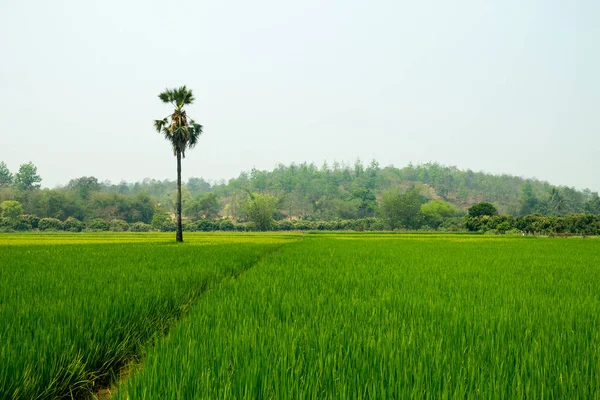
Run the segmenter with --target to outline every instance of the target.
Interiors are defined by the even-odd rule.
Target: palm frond
[[[172,103],[173,101],[173,91],[170,89],[164,89],[166,90],[158,95],[159,99],[165,103]]]
[[[192,119],[188,117],[186,112],[183,108],[184,105],[190,104],[194,102],[193,92],[184,85],[178,88],[172,89],[167,89],[158,96],[163,102],[172,104],[176,108],[171,115],[161,120],[154,120],[155,129],[164,136],[166,140],[170,140],[175,156],[179,150],[184,158],[186,148],[193,148],[196,144],[200,135],[203,133],[203,127]]]
[[[165,118],[161,120],[155,120],[154,122],[154,126],[157,131],[158,132],[160,133],[163,129],[168,123],[168,122],[167,118]]]

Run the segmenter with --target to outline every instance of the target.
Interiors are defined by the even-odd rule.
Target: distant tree
[[[492,204],[488,202],[482,202],[472,206],[468,209],[468,213],[470,217],[477,217],[486,215],[493,216],[498,214],[496,207]]]
[[[77,193],[83,199],[87,199],[91,192],[99,191],[101,189],[101,185],[96,177],[80,177],[82,178],[71,179],[67,185],[67,188]]]
[[[594,193],[592,198],[587,201],[584,205],[584,211],[586,214],[590,214],[599,215],[600,213],[600,198],[598,195],[598,193]]]
[[[207,219],[212,220],[218,217],[220,207],[218,199],[213,193],[204,193],[206,194],[200,195],[191,201],[187,203],[184,212],[186,216],[196,219]]]
[[[529,181],[526,181],[521,191],[521,206],[520,215],[527,215],[532,214],[538,212],[538,200],[533,191],[533,187]]]
[[[23,208],[20,202],[12,200],[7,200],[0,203],[0,212],[1,217],[6,218],[12,223],[16,222],[21,214],[23,214]]]
[[[31,162],[21,165],[18,172],[14,175],[14,184],[17,189],[24,191],[39,188],[42,179],[37,173],[37,167]]]
[[[421,205],[420,211],[423,216],[424,222],[427,225],[434,228],[438,228],[442,224],[445,219],[454,217],[458,214],[458,210],[453,204],[446,202],[442,200],[437,199]]]
[[[273,195],[267,194],[249,193],[249,200],[246,204],[246,212],[250,220],[255,223],[258,230],[263,231],[269,230],[273,222],[275,212],[277,211],[278,200]]]
[[[1,163],[0,161],[0,187],[8,187],[12,185],[13,181],[13,175],[8,169],[6,164],[2,161]]]
[[[383,217],[386,221],[390,229],[395,229],[403,226],[408,229],[418,229],[420,225],[420,212],[421,202],[420,191],[415,188],[409,190],[405,193],[401,193],[398,189],[392,189],[384,192],[382,196],[380,209]]]
[[[209,192],[211,189],[211,184],[206,181],[202,178],[189,178],[187,183],[186,185],[190,192],[193,196],[196,196],[202,193]]]
[[[559,189],[555,187],[552,187],[549,194],[547,201],[548,213],[554,215],[564,215],[567,207],[566,201],[563,195]]]
[[[177,186],[178,194],[176,215],[177,213],[176,242],[183,242],[182,212],[181,189],[181,163],[182,157],[185,158],[185,150],[195,146],[199,137],[202,133],[202,126],[191,119],[188,120],[187,112],[182,107],[192,104],[194,100],[192,90],[182,86],[183,87],[172,89],[167,89],[159,95],[160,100],[174,106],[174,110],[171,115],[159,120],[155,120],[154,125],[157,132],[162,133],[167,140],[171,143],[174,153],[177,159]]]
[[[156,206],[154,201],[148,194],[144,192],[140,192],[131,199],[130,198],[131,214],[131,218],[129,222],[142,222],[148,224],[152,221],[152,219],[154,212]]]
[[[360,218],[371,217],[375,215],[377,204],[375,195],[372,190],[365,188],[355,189],[352,193],[352,198],[360,201],[358,208],[358,217]]]

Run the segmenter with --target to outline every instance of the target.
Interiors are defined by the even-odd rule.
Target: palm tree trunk
[[[176,207],[177,215],[176,242],[183,242],[182,223],[182,205],[181,182],[181,152],[178,148],[176,152],[177,158],[177,203]]]

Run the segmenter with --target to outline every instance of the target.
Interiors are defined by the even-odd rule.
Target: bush
[[[130,230],[133,232],[149,232],[151,228],[151,226],[150,225],[143,222],[135,222],[130,226]]]
[[[175,232],[177,228],[175,221],[168,219],[170,220],[165,220],[159,228],[160,231],[163,232]]]
[[[109,226],[110,231],[115,232],[125,232],[129,230],[129,225],[126,221],[119,219],[114,219],[110,221],[110,228]]]
[[[85,224],[77,219],[73,217],[70,217],[65,220],[64,225],[64,229],[65,231],[76,232],[80,232],[85,228]]]
[[[182,222],[182,230],[188,232],[193,232],[197,231],[197,223],[193,221],[187,220],[186,220]]]
[[[482,202],[471,206],[468,210],[468,214],[472,217],[489,216],[493,216],[498,214],[496,207],[492,204],[488,202]]]
[[[243,231],[248,232],[253,232],[258,230],[256,223],[252,222],[246,222],[242,224],[241,224]]]
[[[197,222],[197,231],[206,232],[214,231],[218,229],[218,227],[216,223],[212,221],[206,220],[201,220]]]
[[[158,230],[162,232],[174,232],[176,229],[176,224],[171,218],[169,214],[165,212],[156,212],[152,219],[151,225],[153,229]]]
[[[287,220],[283,220],[281,221],[277,221],[276,226],[277,230],[284,231],[289,231],[294,229],[294,225],[292,222],[292,221]]]
[[[64,223],[61,221],[55,218],[41,218],[38,224],[38,227],[40,231],[56,231],[63,230],[64,228]]]
[[[32,230],[32,226],[27,221],[19,219],[15,224],[14,222],[13,228],[18,231],[30,231]]]
[[[220,221],[219,226],[219,230],[224,231],[233,231],[235,228],[233,222],[227,219]]]
[[[37,229],[39,224],[40,218],[35,215],[29,214],[24,214],[19,217],[20,220],[29,225],[34,229]]]
[[[108,231],[109,229],[109,225],[104,220],[100,218],[98,218],[91,220],[87,225],[88,229],[92,230],[93,231]]]

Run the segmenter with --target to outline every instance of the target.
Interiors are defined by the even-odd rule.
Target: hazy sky
[[[152,121],[170,114],[171,109],[156,97],[165,88],[184,84],[193,89],[197,100],[187,113],[204,125],[205,133],[196,148],[188,153],[183,165],[183,177],[199,176],[213,180],[237,176],[241,170],[271,169],[278,163],[364,160],[377,159],[382,166],[435,161],[464,169],[535,177],[557,184],[600,190],[600,1],[550,0],[444,1],[264,0],[248,1],[0,1],[0,156],[14,172],[22,162],[33,161],[47,188],[66,183],[72,178],[91,175],[110,181],[176,178],[175,161],[169,144],[153,130]]]

